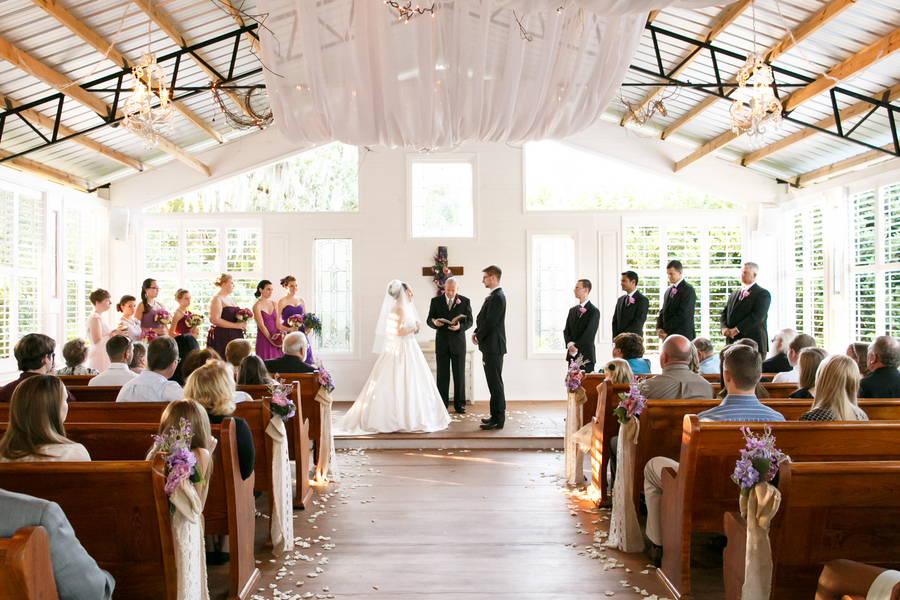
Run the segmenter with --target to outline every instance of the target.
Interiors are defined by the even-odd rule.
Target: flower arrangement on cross
[[[439,246],[437,253],[433,256],[434,264],[432,268],[434,282],[437,288],[436,295],[439,296],[444,295],[444,287],[447,279],[454,275],[449,267],[447,246]]]

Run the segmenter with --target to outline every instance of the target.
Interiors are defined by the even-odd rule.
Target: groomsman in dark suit
[[[592,288],[591,282],[586,279],[579,279],[575,286],[574,293],[580,303],[570,309],[564,330],[564,340],[567,346],[566,360],[568,365],[576,356],[581,355],[586,361],[582,369],[587,373],[593,372],[596,360],[594,343],[601,318],[599,309],[589,301],[589,295]]]
[[[657,334],[660,340],[664,340],[667,336],[676,334],[681,335],[692,341],[695,337],[694,315],[696,300],[695,288],[683,279],[683,270],[682,263],[676,259],[667,264],[667,276],[671,285],[664,294],[663,305],[656,322]]]
[[[427,320],[428,326],[436,330],[435,349],[437,368],[437,386],[446,408],[449,406],[449,390],[451,366],[453,375],[454,391],[454,408],[457,413],[464,414],[466,401],[465,388],[465,370],[466,342],[464,331],[471,327],[473,318],[470,300],[458,294],[458,284],[455,278],[451,277],[446,280],[444,287],[445,293],[432,299]],[[464,317],[454,325],[449,325],[437,319],[444,319],[450,321],[457,316]]]
[[[505,421],[505,395],[502,377],[503,357],[506,352],[505,320],[506,306],[505,295],[500,287],[501,269],[494,264],[483,270],[483,285],[491,291],[484,302],[476,319],[476,328],[471,339],[482,352],[484,370],[490,394],[490,418],[482,420],[481,430],[503,429]]]
[[[617,302],[612,322],[613,339],[622,333],[630,332],[643,337],[643,330],[649,308],[649,300],[637,290],[638,276],[634,271],[627,271],[621,274],[621,289],[627,294],[620,297]]]
[[[757,343],[760,354],[764,359],[768,351],[767,315],[771,301],[770,292],[756,284],[759,268],[757,264],[752,262],[747,262],[742,266],[741,277],[742,287],[732,292],[720,317],[720,325],[722,334],[726,337],[726,344],[731,344],[738,339],[750,339]]]

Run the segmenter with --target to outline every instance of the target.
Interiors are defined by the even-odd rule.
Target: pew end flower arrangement
[[[276,372],[273,383],[267,384],[268,390],[271,396],[271,400],[269,406],[271,413],[284,421],[288,420],[295,416],[297,407],[290,398],[293,391],[293,382],[289,384],[279,377]]]
[[[245,308],[238,310],[235,315],[236,322],[241,323],[247,322],[254,318],[252,310]]]
[[[646,400],[642,393],[645,386],[636,377],[630,385],[628,393],[619,393],[620,403],[613,412],[616,416],[619,423],[622,425],[626,424],[631,418],[638,418],[643,411],[646,405]]]
[[[318,374],[318,381],[321,387],[324,387],[330,394],[335,388],[333,380],[329,373],[324,367],[321,359],[316,359],[314,363]]]
[[[580,354],[571,360],[566,376],[565,381],[566,388],[568,392],[575,392],[582,386],[582,382],[585,376],[583,368],[587,361]]]
[[[171,498],[184,480],[193,484],[202,484],[206,483],[196,467],[196,458],[190,447],[192,435],[190,423],[186,419],[182,418],[177,429],[174,425],[170,427],[168,432],[153,436],[157,453],[163,454],[165,458],[165,493]],[[170,511],[173,515],[176,510],[170,499],[169,505]]]
[[[742,427],[741,430],[747,447],[741,450],[741,457],[737,462],[732,479],[741,489],[741,496],[745,498],[749,497],[751,491],[757,484],[771,482],[778,473],[780,463],[790,458],[775,447],[775,440],[769,425],[765,425],[763,434],[753,434],[748,427]]]
[[[168,326],[172,321],[172,315],[167,311],[163,309],[159,309],[153,318],[155,323],[161,326]]]

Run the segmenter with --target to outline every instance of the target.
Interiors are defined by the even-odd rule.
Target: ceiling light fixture
[[[165,71],[156,61],[155,55],[150,50],[150,22],[148,19],[148,43],[146,52],[142,53],[141,62],[132,68],[132,79],[133,91],[124,104],[124,125],[127,130],[142,139],[142,147],[146,149],[156,147],[160,135],[173,132],[173,106],[166,86]]]

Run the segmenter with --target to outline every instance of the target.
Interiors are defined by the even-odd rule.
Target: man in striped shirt
[[[761,355],[750,346],[740,345],[733,345],[724,354],[724,382],[728,393],[719,406],[700,413],[697,418],[702,422],[749,421],[764,422],[785,421],[783,415],[761,404],[755,394],[755,388],[761,377]],[[644,471],[644,490],[648,514],[647,518],[646,533],[651,543],[648,555],[659,566],[662,554],[660,517],[659,510],[662,495],[661,474],[664,468],[668,467],[678,471],[678,462],[665,457],[653,457],[646,465]]]

